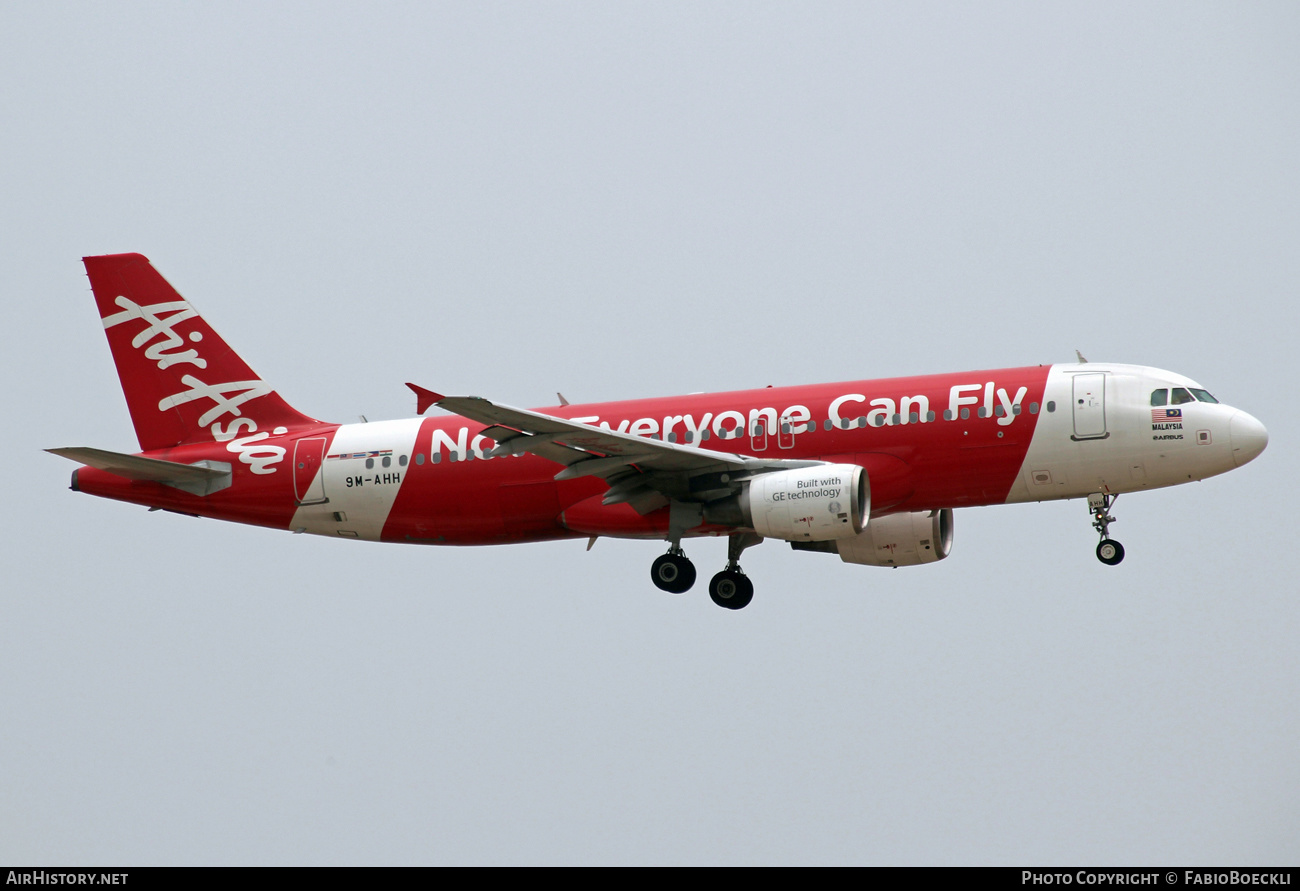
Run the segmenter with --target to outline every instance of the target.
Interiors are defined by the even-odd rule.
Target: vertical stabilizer
[[[141,254],[119,254],[83,258],[142,451],[148,451],[196,441],[227,440],[257,432],[276,435],[296,427],[314,426],[320,423],[295,411],[239,357]]]

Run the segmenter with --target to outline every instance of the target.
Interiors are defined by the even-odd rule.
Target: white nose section
[[[1259,455],[1265,448],[1268,442],[1268,434],[1262,423],[1244,411],[1237,411],[1231,418],[1229,428],[1233,457],[1237,466],[1244,465]]]

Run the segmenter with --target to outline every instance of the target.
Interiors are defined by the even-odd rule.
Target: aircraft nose
[[[1268,443],[1268,433],[1263,424],[1254,417],[1243,411],[1238,411],[1231,417],[1229,431],[1233,457],[1236,465],[1241,466],[1252,460],[1262,452]]]

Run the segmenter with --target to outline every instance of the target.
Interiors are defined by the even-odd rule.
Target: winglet
[[[414,392],[417,398],[417,413],[422,415],[427,409],[445,398],[442,394],[436,393],[413,383],[407,382],[406,386]]]

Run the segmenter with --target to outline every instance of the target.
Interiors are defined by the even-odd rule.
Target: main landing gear
[[[738,565],[734,567],[729,563],[727,568],[715,575],[711,580],[709,586],[710,598],[719,606],[734,610],[742,609],[752,601],[754,591],[752,582],[744,574]]]
[[[755,533],[739,533],[728,536],[728,561],[726,567],[712,578],[709,587],[710,596],[714,603],[727,609],[738,610],[747,606],[752,600],[754,591],[753,584],[744,573],[739,564],[740,555],[746,549],[760,543],[763,539]]]
[[[679,546],[674,546],[669,552],[654,560],[651,569],[652,580],[659,589],[675,594],[685,593],[692,587],[696,579],[696,569]]]
[[[725,608],[735,610],[742,609],[752,601],[754,591],[752,583],[744,573],[739,564],[739,556],[745,549],[761,542],[762,538],[754,533],[740,533],[728,537],[728,561],[724,570],[714,575],[709,584],[709,594],[714,603]],[[692,587],[696,579],[696,571],[694,565],[685,555],[678,543],[674,543],[666,554],[662,555],[653,562],[651,569],[652,582],[660,589],[675,594],[684,593]]]
[[[1106,565],[1117,565],[1124,559],[1125,553],[1123,545],[1109,537],[1109,525],[1117,519],[1109,514],[1110,509],[1117,499],[1118,495],[1095,493],[1088,496],[1089,508],[1093,515],[1093,528],[1097,530],[1101,538],[1096,550],[1097,558]]]

